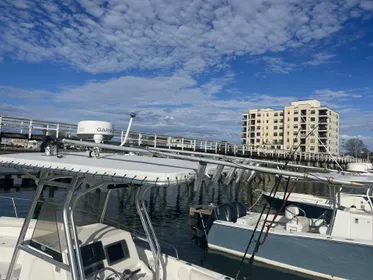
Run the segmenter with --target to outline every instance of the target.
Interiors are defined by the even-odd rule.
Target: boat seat
[[[232,202],[231,204],[236,211],[237,218],[240,218],[247,215],[247,211],[246,207],[243,203],[236,201]]]

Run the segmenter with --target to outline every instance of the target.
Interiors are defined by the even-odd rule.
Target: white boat
[[[56,154],[54,149],[48,145],[45,154],[35,153],[0,155],[0,166],[15,168],[35,179],[37,188],[26,219],[5,217],[0,217],[0,279],[38,280],[43,279],[81,279],[196,279],[232,279],[226,276],[167,255],[163,254],[145,207],[144,194],[155,185],[161,185],[171,187],[179,182],[192,179],[196,174],[198,163],[178,160],[133,155],[129,156],[110,154],[100,154],[97,149],[93,158],[86,153]],[[105,216],[111,194],[111,189],[116,187],[134,188],[136,192],[136,208],[142,224],[150,250],[135,243],[130,232],[107,223]],[[79,224],[86,216],[79,213],[78,205],[81,198],[98,188],[107,195],[102,205],[96,205],[102,211],[100,218],[91,223]],[[65,191],[61,199],[46,200],[39,204],[40,193],[49,185]],[[32,176],[29,172],[41,172],[39,177]],[[68,183],[59,181],[67,179]]]
[[[348,163],[346,169],[346,171],[355,173],[367,175],[372,175],[373,177],[373,164],[371,163]]]
[[[370,261],[373,256],[373,213],[353,208],[334,209],[332,219],[328,222],[322,218],[317,219],[307,217],[300,208],[290,205],[285,210],[285,215],[269,214],[268,219],[255,212],[246,212],[246,208],[238,202],[232,204],[223,204],[214,210],[207,237],[209,249],[215,251],[240,257],[250,258],[255,247],[258,246],[259,249],[255,256],[255,261],[271,266],[275,266],[294,273],[312,277],[318,277],[330,279],[371,279],[373,268]],[[253,240],[247,254],[244,253],[252,235]],[[263,226],[264,231],[261,236],[259,232]]]

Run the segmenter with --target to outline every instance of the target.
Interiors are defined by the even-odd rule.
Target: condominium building
[[[330,108],[321,106],[319,100],[307,100],[294,102],[280,110],[274,110],[269,108],[248,110],[250,112],[243,114],[242,125],[242,142],[248,146],[291,151],[298,147],[297,151],[313,153],[330,153],[334,155],[338,154],[339,138],[339,114]]]

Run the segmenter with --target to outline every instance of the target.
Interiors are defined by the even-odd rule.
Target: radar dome
[[[97,143],[101,143],[102,141],[106,141],[111,140],[114,136],[114,128],[112,123],[104,121],[94,121],[88,120],[90,121],[80,121],[78,124],[77,131],[77,135],[80,139],[85,140],[94,140],[96,144]]]

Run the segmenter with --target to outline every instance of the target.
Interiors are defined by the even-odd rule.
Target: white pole
[[[131,117],[129,122],[128,127],[126,131],[126,132],[123,142],[119,145],[122,146],[126,143],[126,142],[129,134],[133,119],[136,115],[135,113],[131,113]]]

